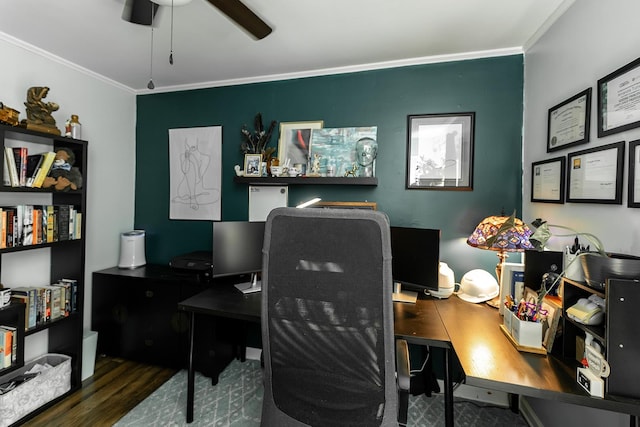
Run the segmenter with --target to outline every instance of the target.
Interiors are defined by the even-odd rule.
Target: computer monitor
[[[403,290],[402,287],[420,291],[438,290],[438,282],[440,230],[390,226],[392,261],[392,271],[394,284],[393,301],[416,303],[417,292]]]
[[[262,270],[262,256],[265,222],[231,221],[213,222],[213,278],[251,274],[251,281],[234,285],[244,293],[257,292],[261,290],[261,284],[256,275]]]

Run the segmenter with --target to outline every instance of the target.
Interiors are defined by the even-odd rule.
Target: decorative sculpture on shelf
[[[59,105],[53,102],[44,102],[43,99],[48,95],[49,87],[34,86],[29,88],[27,92],[27,100],[24,104],[26,108],[27,119],[22,120],[22,124],[28,129],[58,135],[62,134],[56,126],[56,122],[51,113],[59,109]]]
[[[378,144],[373,138],[365,137],[358,140],[356,144],[357,161],[360,166],[359,176],[366,177],[374,177],[374,170],[373,165],[377,155]]]

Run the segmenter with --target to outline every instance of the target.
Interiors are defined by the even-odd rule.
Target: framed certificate
[[[603,146],[568,154],[568,185],[567,202],[618,204],[622,204],[622,181],[623,175],[625,142],[621,141]]]
[[[636,140],[629,143],[629,167],[628,190],[628,207],[635,208],[640,207],[640,140]]]
[[[590,117],[591,107],[591,97],[592,89],[588,88],[580,93],[557,105],[548,110],[548,127],[547,152],[550,152],[589,142]]]
[[[566,160],[565,156],[532,163],[531,194],[531,202],[538,202],[557,203],[561,204],[564,203],[565,195],[565,182]]]
[[[640,57],[632,62],[606,76],[598,81],[598,137],[601,137],[635,128],[640,126]]]

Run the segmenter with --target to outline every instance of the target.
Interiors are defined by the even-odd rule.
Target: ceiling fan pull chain
[[[153,9],[152,7],[151,18],[151,33],[150,54],[150,79],[147,85],[147,88],[151,90],[155,88],[155,86],[152,79],[153,71],[153,40],[154,36],[153,27],[153,20],[154,16]]]
[[[174,1],[172,0],[171,3],[171,21],[170,42],[170,49],[169,62],[172,66],[173,64],[173,31],[174,5]]]

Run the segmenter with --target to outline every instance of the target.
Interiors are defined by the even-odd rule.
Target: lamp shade
[[[482,220],[467,240],[467,244],[477,248],[503,252],[518,252],[534,248],[529,239],[532,233],[531,229],[519,219],[513,216],[490,216]]]

